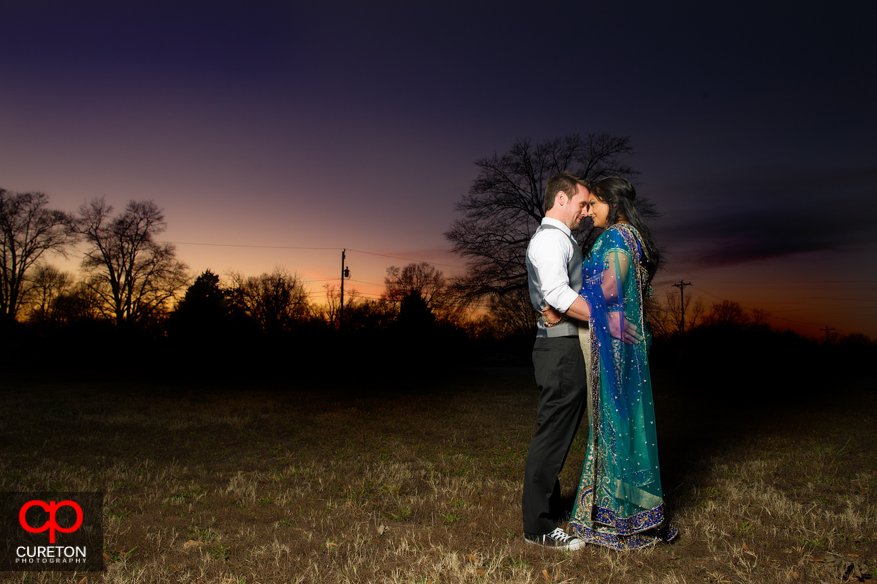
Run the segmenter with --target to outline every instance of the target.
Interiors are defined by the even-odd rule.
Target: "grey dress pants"
[[[584,357],[578,336],[537,338],[533,350],[533,360],[537,385],[540,391],[537,408],[537,429],[532,437],[526,461],[522,503],[524,533],[535,535],[550,533],[556,526],[554,518],[562,513],[560,507],[560,486],[558,478],[587,406],[587,377]]]

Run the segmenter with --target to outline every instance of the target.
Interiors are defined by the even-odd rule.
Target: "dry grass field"
[[[840,382],[821,394],[791,394],[793,406],[781,406],[758,391],[738,392],[713,380],[675,379],[656,371],[656,403],[665,496],[680,537],[676,543],[624,554],[592,546],[571,554],[525,545],[521,535],[520,500],[524,458],[534,425],[536,392],[531,374],[493,371],[406,375],[389,384],[351,382],[343,388],[317,382],[196,384],[28,376],[8,370],[0,378],[0,491],[105,491],[105,573],[1,572],[1,582],[215,583],[360,582],[436,584],[472,582],[595,583],[822,583],[870,577],[877,562],[877,381]],[[583,425],[561,478],[570,499],[583,461],[587,428]]]

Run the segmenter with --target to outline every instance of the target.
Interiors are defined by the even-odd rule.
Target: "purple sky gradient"
[[[653,226],[669,262],[654,286],[660,296],[683,277],[707,304],[726,298],[773,312],[772,325],[819,337],[822,326],[877,336],[877,232],[873,200],[877,192],[877,53],[871,30],[877,6],[867,0],[832,5],[811,3],[508,2],[85,2],[0,1],[0,186],[9,190],[48,192],[53,207],[72,211],[90,198],[103,196],[119,209],[132,199],[153,199],[165,210],[169,228],[162,238],[173,242],[194,276],[206,269],[257,274],[281,265],[302,275],[317,299],[325,282],[337,284],[342,248],[347,248],[353,286],[367,295],[379,295],[387,266],[425,259],[454,274],[465,262],[452,255],[443,234],[456,216],[454,206],[476,177],[475,160],[507,150],[517,138],[543,139],[602,131],[629,136],[637,153],[628,161],[641,172],[637,187],[664,214]],[[72,272],[79,262],[51,261]]]

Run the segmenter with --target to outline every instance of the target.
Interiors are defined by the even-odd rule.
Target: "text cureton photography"
[[[99,492],[2,492],[0,496],[0,527],[0,570],[26,571],[49,570],[62,570],[91,571],[103,569],[102,536],[103,493]]]
[[[52,568],[60,565],[68,565],[78,567],[85,564],[87,560],[86,546],[17,546],[16,551],[15,564],[52,564]]]

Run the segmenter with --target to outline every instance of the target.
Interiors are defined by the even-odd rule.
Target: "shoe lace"
[[[560,542],[564,543],[573,538],[560,528],[556,528],[554,531],[549,534],[550,537]]]

